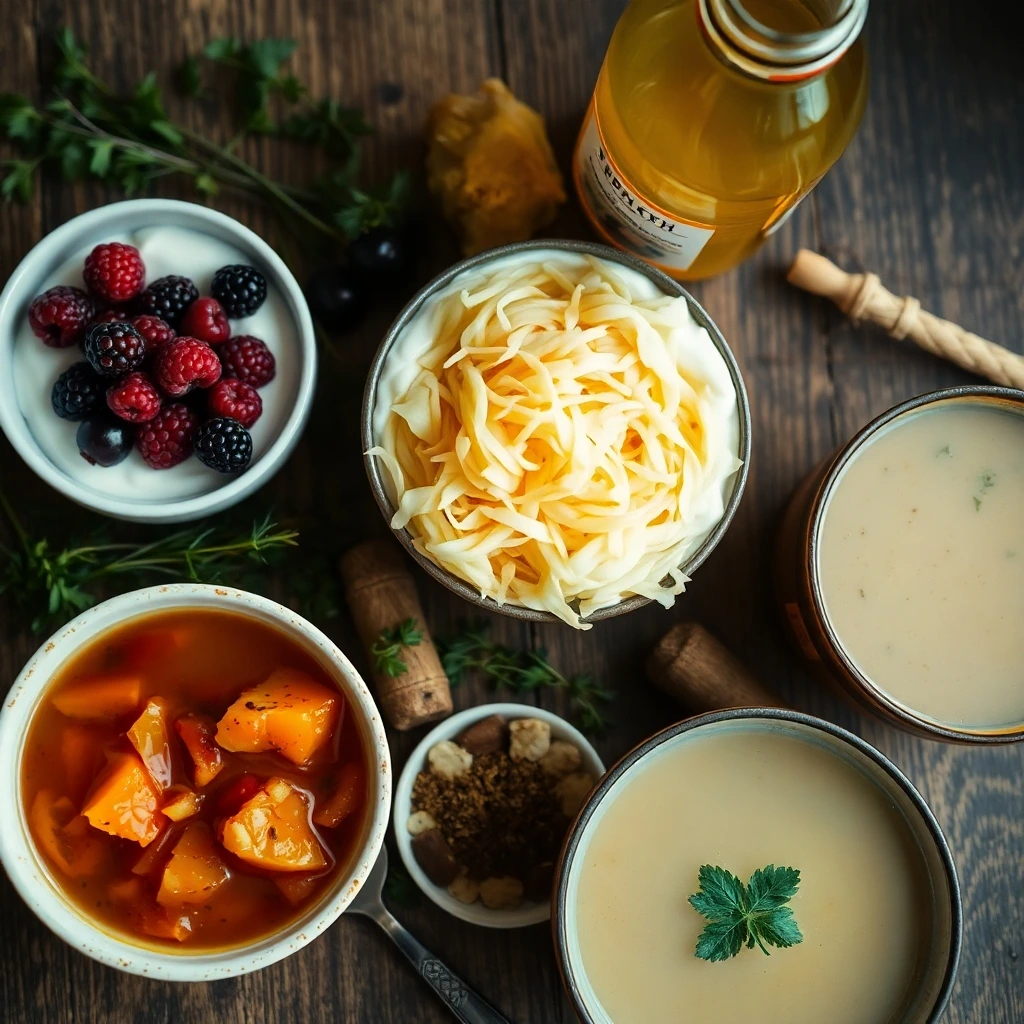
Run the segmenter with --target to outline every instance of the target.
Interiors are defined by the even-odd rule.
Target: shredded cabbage
[[[420,315],[429,318],[424,342],[411,363],[397,345],[387,360],[404,359],[406,379],[383,414],[374,449],[393,484],[394,529],[408,528],[418,551],[495,601],[548,611],[576,628],[590,628],[582,619],[635,594],[670,607],[689,579],[678,569],[722,517],[727,480],[738,469],[736,396],[728,370],[705,331],[694,323],[684,298],[660,294],[634,300],[627,280],[604,260],[554,256],[513,266],[498,264],[471,274],[464,287],[452,287]]]

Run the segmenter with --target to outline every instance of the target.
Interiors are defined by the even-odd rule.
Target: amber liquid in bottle
[[[681,280],[704,278],[726,271],[750,256],[841,155],[861,120],[868,90],[866,53],[860,40],[846,46],[830,66],[795,80],[784,80],[789,69],[765,67],[765,78],[747,72],[718,50],[702,27],[701,0],[632,0],[614,31],[577,147],[573,173],[582,205],[599,233],[618,247],[630,251]],[[813,33],[822,26],[809,4],[796,0],[736,0],[761,24],[783,34]]]

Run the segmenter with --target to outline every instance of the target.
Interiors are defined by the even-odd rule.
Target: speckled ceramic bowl
[[[120,970],[166,980],[204,982],[261,969],[297,951],[327,929],[343,912],[372,869],[382,845],[389,816],[392,786],[390,754],[380,715],[363,680],[344,655],[327,636],[292,611],[272,601],[246,592],[205,585],[178,584],[135,591],[96,605],[62,628],[40,647],[14,682],[0,715],[0,851],[0,860],[17,891],[42,921],[76,950]],[[307,650],[323,667],[347,699],[348,713],[356,715],[371,769],[368,812],[363,835],[349,867],[308,911],[281,931],[244,946],[211,952],[191,953],[134,942],[101,926],[68,900],[31,838],[22,798],[21,765],[29,725],[56,672],[73,653],[109,629],[135,617],[159,611],[183,608],[212,608],[234,612],[270,624]]]

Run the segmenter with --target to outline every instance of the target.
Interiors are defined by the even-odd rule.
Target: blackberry
[[[58,417],[73,421],[81,420],[102,403],[106,385],[87,361],[81,361],[74,364],[62,373],[54,384],[51,393],[52,408]]]
[[[136,328],[129,322],[94,323],[87,331],[84,346],[85,355],[94,370],[103,377],[119,378],[126,375],[141,366],[146,350],[145,341]]]
[[[235,319],[247,317],[253,314],[262,306],[267,294],[267,285],[265,277],[256,268],[246,265],[229,265],[219,269],[214,275],[211,287],[211,294],[223,307],[229,318]]]
[[[126,458],[132,448],[134,437],[134,429],[132,425],[107,413],[89,416],[80,423],[76,435],[76,441],[81,455],[89,464],[109,467],[118,464]]]
[[[138,314],[157,316],[176,329],[188,308],[199,298],[199,292],[195,284],[189,278],[173,275],[169,275],[152,282],[137,298],[134,305]]]
[[[215,417],[201,425],[195,435],[194,442],[194,451],[199,460],[205,465],[222,473],[227,473],[243,470],[250,464],[253,448],[251,435],[237,420],[227,417]]]

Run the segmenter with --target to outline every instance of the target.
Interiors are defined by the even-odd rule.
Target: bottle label
[[[674,219],[644,199],[623,180],[606,151],[592,106],[582,130],[575,158],[576,179],[584,205],[601,230],[617,245],[646,260],[672,270],[686,271],[690,267],[714,233],[714,228]]]

